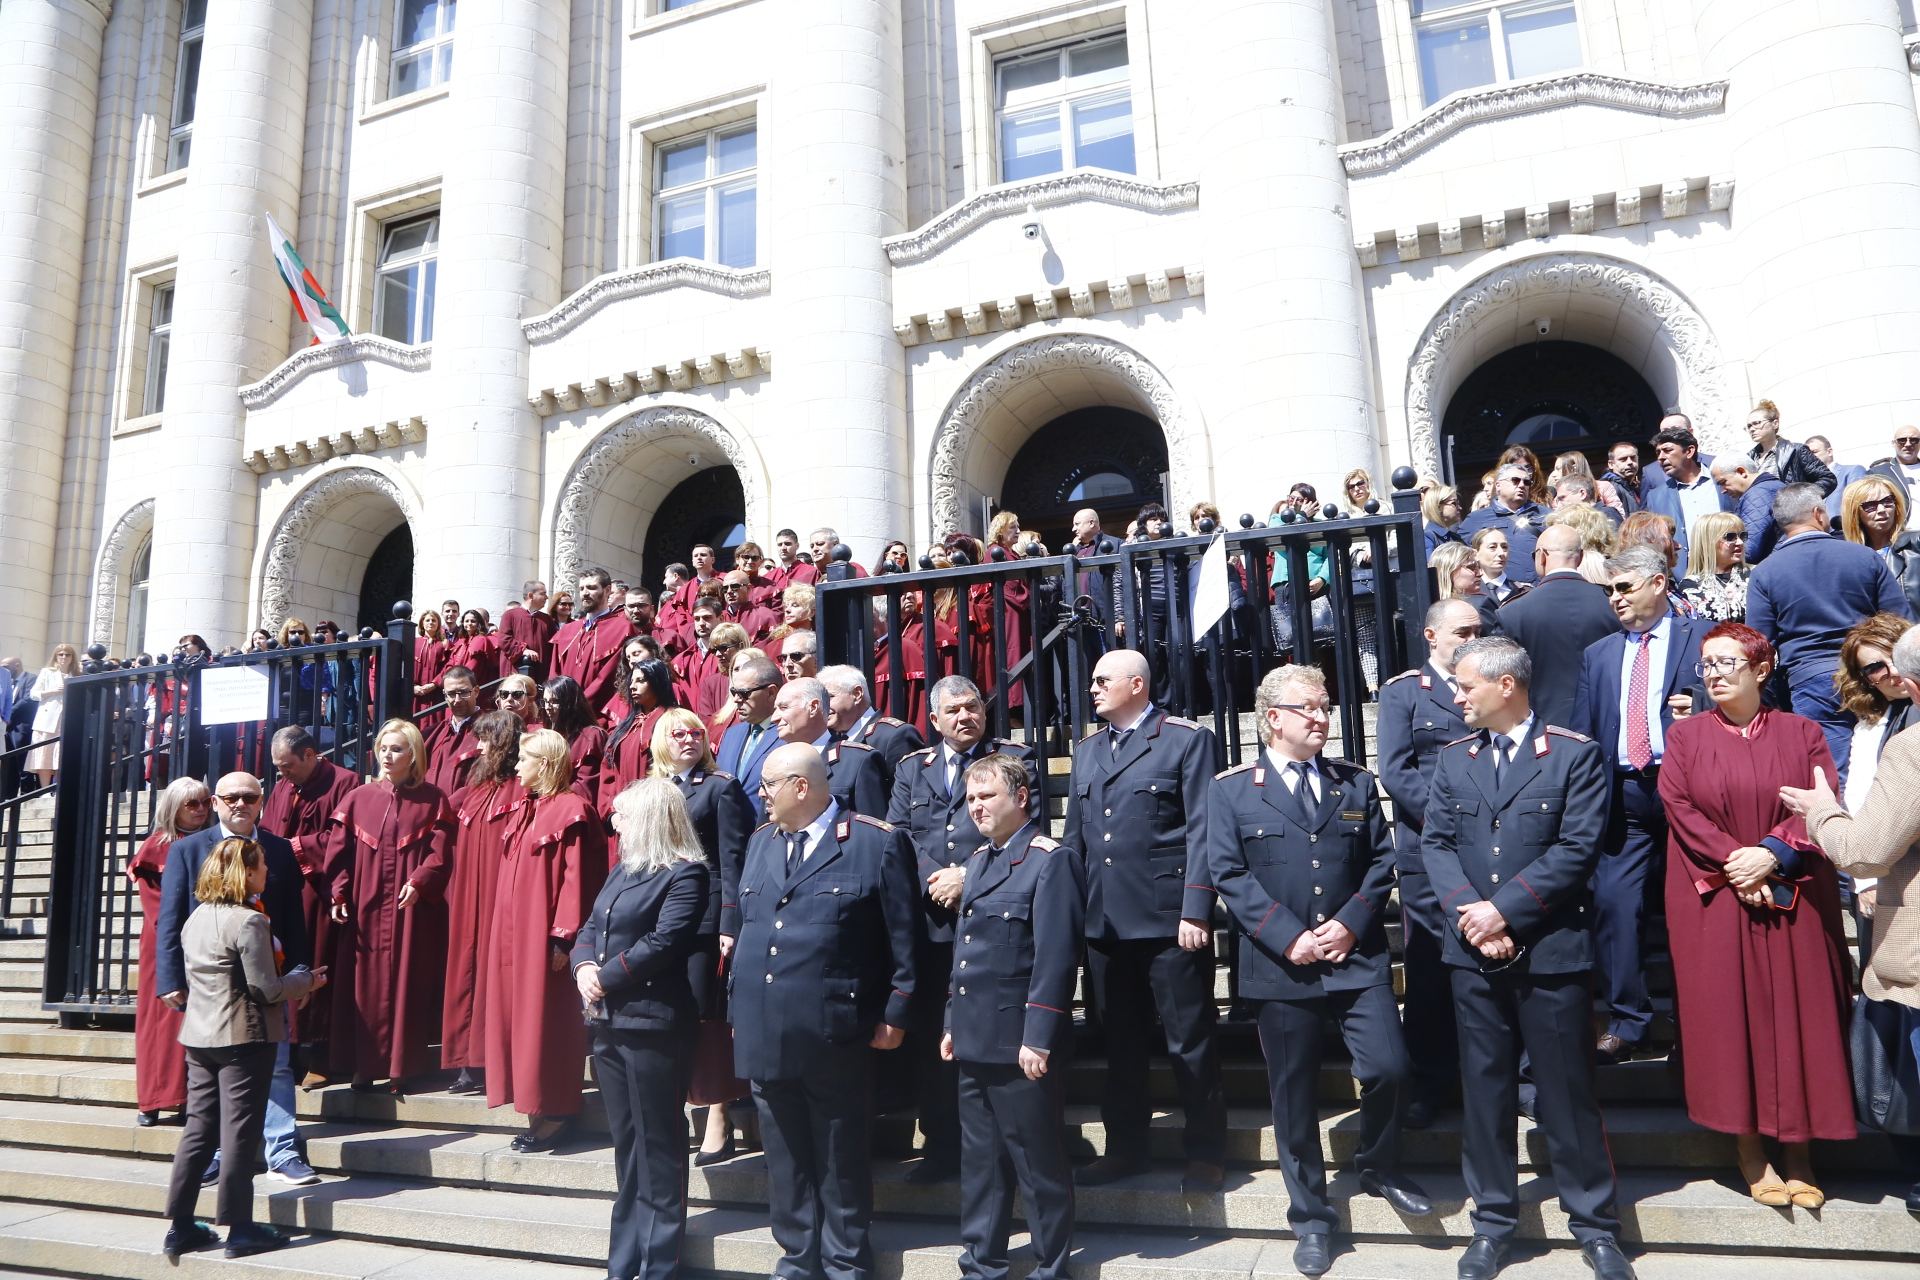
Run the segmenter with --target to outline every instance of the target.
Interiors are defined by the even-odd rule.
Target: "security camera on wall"
[[[1034,206],[1029,204],[1026,209],[1020,228],[1023,239],[1030,242],[1036,242],[1042,240],[1044,235],[1043,223]]]
[[[1549,334],[1551,327],[1551,320],[1546,318],[1542,318],[1535,321],[1536,332],[1540,337],[1544,337]]]

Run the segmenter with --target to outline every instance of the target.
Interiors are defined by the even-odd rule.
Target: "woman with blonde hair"
[[[1769,399],[1760,399],[1747,417],[1746,426],[1754,445],[1749,455],[1757,468],[1756,475],[1776,475],[1784,485],[1800,482],[1814,483],[1819,486],[1823,497],[1831,494],[1837,482],[1831,470],[1814,455],[1807,445],[1780,438],[1780,409]]]
[[[75,646],[63,643],[54,647],[48,666],[39,672],[29,696],[38,703],[31,726],[33,746],[27,755],[24,768],[35,773],[42,789],[51,785],[60,765],[61,744],[58,740],[61,733],[64,711],[64,686],[67,680],[80,674]]]
[[[1746,526],[1737,513],[1710,512],[1696,520],[1690,534],[1686,575],[1679,585],[1679,594],[1697,615],[1719,622],[1743,622],[1746,614],[1746,600],[1751,571],[1745,560]]]
[[[1474,549],[1465,543],[1447,543],[1440,546],[1429,561],[1437,580],[1437,600],[1460,598],[1472,603],[1481,616],[1482,635],[1500,635],[1496,607],[1482,589],[1482,578]]]
[[[523,1153],[553,1151],[581,1109],[582,1059],[588,1049],[577,996],[568,975],[567,954],[609,870],[603,821],[590,803],[572,789],[573,761],[566,738],[549,728],[522,737],[516,774],[528,797],[508,837],[496,897],[485,968],[486,1097],[491,1108],[510,1104],[530,1118],[528,1131],[513,1139],[512,1148]]]
[[[1613,522],[1590,504],[1575,504],[1552,512],[1542,521],[1543,527],[1562,524],[1575,528],[1581,534],[1582,548],[1581,574],[1589,581],[1601,584],[1611,581],[1605,569],[1605,561],[1614,553],[1615,533]]]
[[[815,588],[809,584],[796,584],[787,588],[781,593],[782,615],[781,621],[768,634],[769,640],[779,640],[797,630],[814,628]]]
[[[1882,475],[1869,475],[1849,485],[1842,495],[1841,524],[1845,539],[1864,545],[1878,554],[1899,583],[1910,604],[1920,612],[1920,535],[1907,530],[1908,509],[1907,498],[1901,487]]]
[[[619,839],[620,860],[593,901],[570,955],[576,1007],[584,1002],[591,1027],[595,1073],[615,1146],[616,1198],[612,1209],[607,1274],[656,1280],[677,1274],[684,1228],[687,1175],[684,1110],[688,1092],[687,1070],[700,1022],[697,998],[688,984],[685,956],[718,893],[680,786],[661,777],[634,782],[615,799],[612,822]],[[689,731],[698,731],[698,718],[686,713]],[[572,1063],[576,1087],[580,1073],[577,1059]]]
[[[303,620],[296,617],[289,617],[282,622],[277,635],[278,646],[282,650],[307,646],[312,643],[312,630]]]
[[[187,1070],[178,1039],[181,1013],[159,999],[155,986],[159,946],[156,929],[161,909],[161,883],[171,844],[177,838],[203,829],[212,818],[211,794],[198,778],[178,778],[168,785],[155,805],[153,827],[126,869],[140,896],[142,918],[136,1007],[135,1056],[138,1124],[146,1128],[158,1123],[159,1111],[184,1109],[187,1096]]]
[[[1466,514],[1457,489],[1450,485],[1438,485],[1425,491],[1421,501],[1421,509],[1424,520],[1425,548],[1429,561],[1437,547],[1443,543],[1464,541],[1457,531]]]

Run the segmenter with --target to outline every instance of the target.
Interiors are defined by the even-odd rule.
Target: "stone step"
[[[133,1033],[91,1029],[71,1030],[48,1026],[44,1023],[30,1022],[0,1022],[0,1061],[8,1057],[85,1059],[100,1062],[132,1062],[134,1054],[134,1038]]]
[[[30,962],[37,966],[44,963],[46,948],[46,941],[44,937],[0,937],[0,960]]]
[[[1596,1069],[1596,1091],[1602,1103],[1678,1102],[1683,1094],[1664,1058],[1647,1058]],[[1230,1105],[1262,1105],[1270,1098],[1265,1063],[1258,1057],[1227,1057],[1222,1064],[1223,1090]],[[1323,1102],[1349,1101],[1358,1099],[1358,1086],[1342,1056],[1344,1050],[1337,1040],[1327,1042],[1318,1095]],[[1107,1065],[1104,1056],[1089,1055],[1075,1058],[1069,1098],[1088,1101],[1098,1100],[1104,1087]],[[1178,1097],[1171,1066],[1162,1058],[1151,1061],[1148,1074],[1150,1097],[1157,1102],[1170,1103]]]
[[[44,966],[40,962],[10,961],[0,961],[0,991],[38,993],[43,989]]]
[[[58,1020],[56,1013],[43,1009],[38,995],[8,994],[0,996],[0,1023],[25,1022],[52,1023]]]

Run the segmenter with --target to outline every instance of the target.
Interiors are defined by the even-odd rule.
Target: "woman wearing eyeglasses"
[[[1678,591],[1698,616],[1718,621],[1741,622],[1745,620],[1747,588],[1752,571],[1745,561],[1746,529],[1738,514],[1731,512],[1713,512],[1696,519],[1690,537],[1687,574]]]
[[[1776,667],[1773,648],[1759,632],[1740,623],[1721,623],[1703,639],[1698,671],[1715,710],[1676,721],[1667,732],[1658,785],[1670,829],[1665,900],[1674,975],[1676,1032],[1685,1055],[1685,1090],[1689,1117],[1706,1128],[1736,1135],[1739,1169],[1755,1201],[1773,1207],[1821,1208],[1826,1198],[1815,1182],[1808,1155],[1809,1140],[1849,1140],[1856,1135],[1845,1040],[1852,999],[1837,873],[1781,798],[1781,787],[1807,788],[1819,769],[1831,780],[1837,773],[1822,730],[1813,721],[1764,705],[1762,690]],[[1768,1156],[1767,1138],[1778,1142],[1777,1164]]]
[[[1897,615],[1882,612],[1864,620],[1850,630],[1842,644],[1836,682],[1842,707],[1855,717],[1848,771],[1841,794],[1848,812],[1859,814],[1870,795],[1886,745],[1908,725],[1913,705],[1907,686],[1893,668],[1892,655],[1896,644],[1915,624]],[[1851,880],[1860,960],[1864,966],[1871,957],[1873,920],[1877,904],[1877,879],[1855,876]]]
[[[187,1082],[186,1061],[178,1038],[182,1012],[159,1000],[155,985],[159,946],[156,929],[161,910],[161,882],[172,841],[204,828],[212,818],[211,796],[205,784],[195,778],[179,778],[168,785],[155,806],[153,829],[127,867],[127,875],[137,886],[142,912],[135,1034],[138,1123],[142,1128],[158,1124],[160,1110],[182,1110],[186,1104]]]
[[[1871,474],[1847,487],[1841,500],[1841,527],[1847,540],[1863,544],[1880,556],[1901,586],[1910,604],[1920,612],[1920,535],[1907,530],[1907,499],[1901,488],[1885,477]]]

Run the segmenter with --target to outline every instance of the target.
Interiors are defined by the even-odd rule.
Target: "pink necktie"
[[[1627,729],[1628,762],[1636,770],[1643,769],[1652,762],[1652,753],[1647,712],[1647,693],[1650,674],[1650,646],[1653,634],[1648,632],[1635,637],[1639,647],[1635,657],[1628,692]]]

